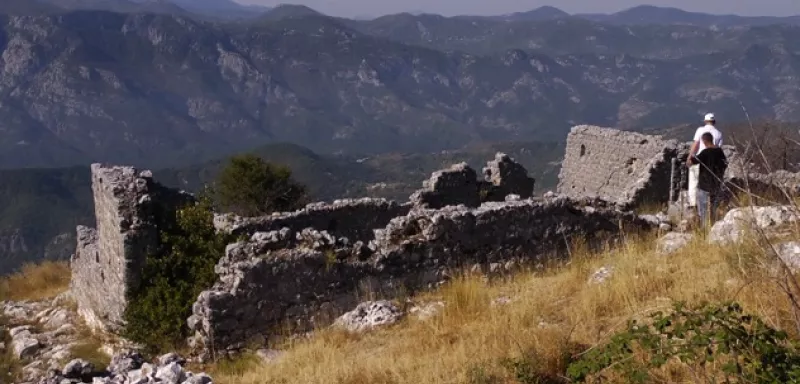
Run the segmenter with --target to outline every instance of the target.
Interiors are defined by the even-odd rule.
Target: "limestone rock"
[[[256,354],[263,362],[268,363],[273,363],[277,361],[283,354],[283,352],[277,350],[269,349],[259,349]]]
[[[747,231],[766,231],[767,233],[783,225],[796,222],[798,218],[798,213],[796,209],[790,206],[756,206],[752,207],[736,208],[727,213],[724,218],[713,225],[709,233],[709,242],[722,244],[739,242]]]
[[[186,361],[186,360],[176,353],[172,352],[173,353],[168,353],[163,355],[158,358],[158,361],[160,365],[167,365],[174,362],[180,365],[183,365]]]
[[[411,307],[409,310],[409,314],[415,315],[418,320],[426,320],[436,315],[441,312],[445,305],[445,303],[441,301],[437,301],[435,302],[425,303]]]
[[[692,234],[675,232],[670,232],[658,239],[656,249],[659,254],[666,255],[670,254],[686,246],[690,242],[691,242],[694,236]]]
[[[209,376],[204,373],[199,373],[201,374],[193,375],[185,380],[183,384],[212,384],[212,380],[210,376]]]
[[[184,372],[182,367],[176,362],[171,362],[158,369],[155,375],[155,378],[166,384],[178,384],[182,383],[186,376]]]
[[[589,281],[590,284],[601,284],[608,280],[613,274],[614,269],[613,266],[603,266],[596,271],[590,276]]]
[[[80,379],[91,374],[94,370],[94,365],[91,363],[81,359],[74,359],[65,365],[62,370],[62,374],[65,378],[70,379]]]
[[[145,362],[144,357],[138,352],[130,349],[121,351],[113,356],[112,357],[108,367],[108,371],[116,375],[121,375],[136,369],[140,369]]]
[[[31,331],[33,328],[30,326],[20,326],[11,329],[9,333],[11,337],[11,344],[16,358],[21,359],[32,357],[34,355],[40,350],[41,346],[40,342],[34,337]]]
[[[336,320],[335,325],[353,332],[361,332],[378,326],[387,325],[395,323],[401,319],[404,314],[394,304],[389,301],[384,300],[380,301],[367,302],[360,304],[353,310],[343,315]]]
[[[778,255],[781,259],[792,272],[800,271],[800,242],[794,241],[788,242],[781,243],[775,246],[776,251]]]

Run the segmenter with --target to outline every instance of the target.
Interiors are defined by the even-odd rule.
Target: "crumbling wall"
[[[91,164],[92,186],[97,224],[97,230],[81,226],[77,227],[77,248],[71,259],[71,280],[70,293],[78,305],[79,312],[92,327],[114,331],[118,330],[123,323],[123,316],[126,306],[128,292],[138,286],[142,267],[146,256],[157,251],[160,244],[158,227],[164,220],[174,217],[174,209],[179,205],[191,200],[191,196],[163,187],[154,182],[149,171],[139,172],[133,167],[108,166]]]
[[[670,187],[671,161],[685,145],[673,140],[665,140],[661,137],[592,126],[574,126],[568,136],[564,158],[559,176],[558,193],[573,197],[598,197],[624,206],[633,207],[652,202],[668,202]]]
[[[535,179],[528,176],[527,170],[521,165],[512,160],[506,153],[497,153],[494,160],[489,161],[483,171],[484,177],[488,184],[483,201],[504,201],[508,195],[515,195],[522,199],[527,199],[533,196],[535,183]]]
[[[289,325],[297,331],[324,324],[356,304],[360,295],[375,291],[389,296],[401,288],[406,292],[438,286],[456,269],[483,266],[491,269],[510,263],[540,260],[547,257],[564,257],[563,250],[572,239],[618,234],[622,223],[627,230],[650,229],[650,224],[634,215],[609,208],[594,208],[584,203],[562,198],[551,202],[537,203],[532,200],[485,204],[479,207],[451,206],[440,209],[415,209],[407,215],[393,219],[385,228],[376,231],[375,239],[367,246],[350,247],[324,234],[305,233],[306,245],[292,244],[293,248],[284,248],[295,236],[288,230],[256,234],[248,241],[231,245],[216,267],[219,279],[213,288],[202,293],[194,305],[188,324],[196,334],[192,342],[208,350],[236,349],[252,343],[263,343],[280,328]]]
[[[440,170],[433,173],[431,177],[423,182],[423,188],[415,192],[410,198],[411,201],[414,206],[424,208],[441,208],[446,206],[463,204],[469,207],[475,207],[480,205],[479,185],[476,172],[466,163],[460,163],[454,165],[447,169]]]
[[[506,154],[498,152],[493,160],[489,161],[483,169],[484,180],[478,180],[476,171],[465,163],[454,164],[449,168],[434,172],[431,177],[423,182],[423,188],[415,192],[410,198],[411,203],[417,208],[435,209],[449,206],[464,205],[468,207],[476,207],[485,202],[492,202],[505,201],[508,196],[524,199],[532,197],[534,190],[535,179],[529,176],[526,169]]]
[[[220,230],[239,235],[251,235],[257,232],[266,232],[288,228],[294,231],[299,231],[305,228],[313,228],[319,230],[324,230],[336,237],[344,237],[354,241],[368,241],[372,239],[374,229],[384,227],[392,218],[407,214],[411,207],[407,204],[401,204],[383,199],[371,198],[337,200],[332,203],[313,203],[300,210],[293,212],[278,213],[267,216],[250,218],[237,216],[228,214],[215,216],[215,227]]]

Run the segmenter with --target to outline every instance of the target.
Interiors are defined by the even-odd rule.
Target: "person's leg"
[[[697,187],[699,175],[699,164],[689,166],[688,189],[688,205],[691,207],[697,207],[697,194],[698,190]]]
[[[707,224],[709,208],[709,193],[700,189],[696,189],[696,205],[698,216],[699,222],[701,227],[705,227]]]
[[[708,204],[709,214],[708,218],[709,222],[709,225],[713,225],[717,219],[717,214],[718,206],[720,203],[720,190],[714,190],[709,195],[709,206]]]

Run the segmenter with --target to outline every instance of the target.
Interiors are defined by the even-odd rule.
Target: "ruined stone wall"
[[[159,250],[159,222],[173,215],[176,206],[191,200],[190,196],[163,187],[154,182],[149,171],[139,172],[133,167],[105,166],[98,164],[91,164],[92,186],[97,224],[97,230],[81,226],[77,228],[77,248],[71,259],[72,275],[70,293],[77,303],[81,314],[92,327],[115,331],[123,324],[123,316],[127,302],[127,293],[139,285],[142,266],[146,256]]]
[[[239,235],[251,235],[257,232],[266,232],[288,228],[294,231],[300,231],[305,228],[313,228],[319,230],[324,230],[336,237],[344,237],[354,241],[370,241],[373,236],[373,230],[384,226],[393,218],[407,214],[411,207],[407,204],[401,204],[383,199],[370,198],[337,200],[332,203],[313,203],[300,210],[293,212],[278,213],[268,216],[249,218],[226,214],[215,216],[215,227],[220,230]]]
[[[665,140],[661,137],[592,126],[574,126],[568,136],[564,159],[559,177],[558,192],[563,195],[575,197],[596,197],[631,207],[650,202],[667,202],[670,188],[671,161],[685,145],[673,140]]]
[[[563,256],[562,250],[571,239],[618,234],[620,222],[628,230],[649,229],[651,224],[632,215],[611,209],[595,208],[580,202],[562,198],[551,202],[537,203],[530,200],[504,203],[488,203],[476,208],[452,206],[441,209],[417,209],[404,216],[393,219],[386,227],[378,231],[369,246],[348,247],[334,239],[321,243],[309,232],[309,241],[288,249],[286,241],[296,237],[288,230],[256,234],[248,241],[231,245],[217,266],[218,282],[213,288],[202,293],[195,304],[188,324],[196,333],[193,342],[207,350],[222,351],[265,342],[282,327],[289,326],[298,331],[325,324],[373,291],[389,296],[401,289],[407,292],[436,286],[457,269],[481,266],[487,269],[496,269],[511,263]],[[323,232],[315,237],[327,238]]]

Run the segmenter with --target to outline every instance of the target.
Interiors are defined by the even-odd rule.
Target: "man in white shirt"
[[[722,134],[716,127],[716,121],[713,113],[707,113],[704,119],[705,125],[697,129],[694,135],[694,141],[690,149],[689,157],[687,159],[687,164],[689,168],[688,193],[689,207],[696,207],[697,203],[697,189],[700,164],[690,164],[689,160],[703,151],[705,146],[701,139],[702,135],[707,132],[712,134],[713,138],[713,144],[718,147],[722,147]]]

